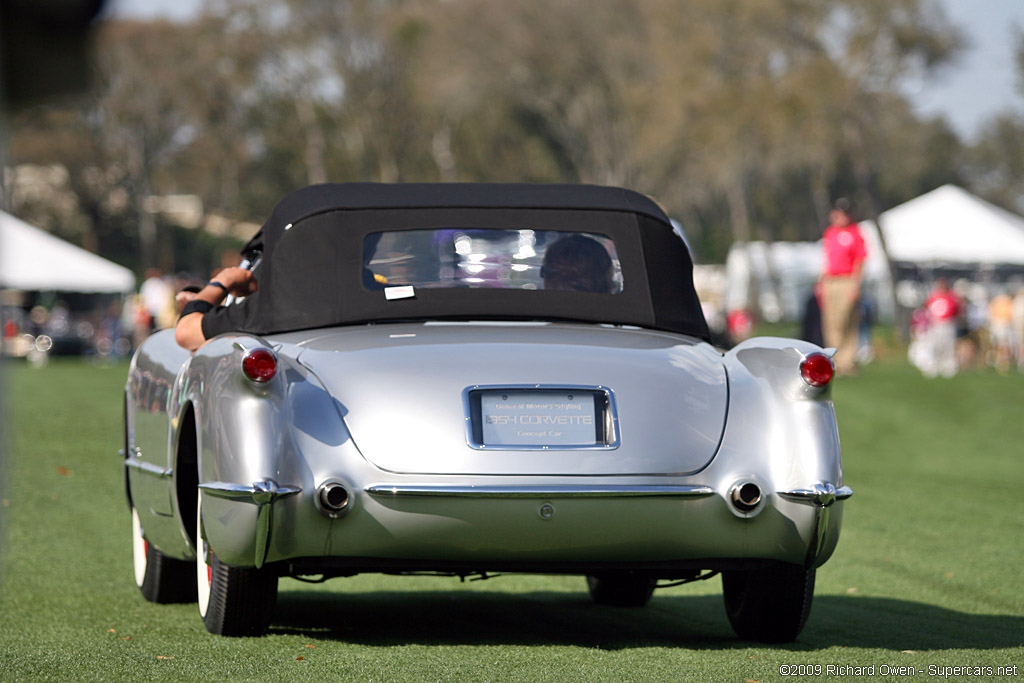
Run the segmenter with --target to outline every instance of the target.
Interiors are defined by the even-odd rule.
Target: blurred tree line
[[[866,218],[945,183],[956,183],[1016,211],[1024,193],[1024,118],[1009,114],[991,123],[977,142],[968,146],[943,119],[921,119],[904,95],[908,84],[929,77],[961,55],[964,41],[933,0],[556,0],[506,3],[493,0],[213,0],[188,23],[103,21],[95,29],[95,86],[85,98],[23,110],[12,118],[8,164],[61,165],[65,170],[63,218],[51,202],[20,196],[18,214],[137,270],[156,263],[170,269],[204,269],[223,241],[182,227],[151,206],[151,196],[198,194],[206,215],[260,223],[284,194],[302,185],[327,181],[487,181],[576,182],[624,185],[651,195],[683,223],[701,261],[720,261],[733,240],[817,239],[834,196],[848,196]]]

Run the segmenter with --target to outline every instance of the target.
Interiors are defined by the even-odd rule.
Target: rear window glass
[[[623,290],[623,280],[617,251],[613,240],[605,236],[591,233],[550,230],[514,229],[459,229],[409,230],[372,233],[364,241],[363,262],[366,268],[364,282],[370,289],[384,289],[394,286],[410,286],[416,288],[481,288],[578,291],[617,294]]]

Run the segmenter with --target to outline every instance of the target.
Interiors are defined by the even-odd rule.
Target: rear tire
[[[618,573],[616,574],[590,575],[586,577],[589,590],[592,598],[597,604],[621,607],[643,607],[649,602],[655,587],[656,581],[650,577],[628,573]]]
[[[163,604],[196,602],[196,587],[193,579],[194,563],[175,559],[168,557],[145,539],[138,511],[132,506],[133,541],[133,560],[135,581],[145,599],[151,602]]]
[[[740,638],[763,642],[781,643],[794,641],[802,630],[808,617],[812,603],[815,578],[815,570],[806,570],[799,565],[780,564],[765,569],[742,571],[726,571],[722,573],[724,598],[727,615],[734,630]]]
[[[266,567],[258,568],[232,567],[222,563],[206,542],[201,516],[202,496],[200,495],[197,514],[197,546],[196,581],[200,614],[208,631],[214,634],[225,636],[258,636],[266,633],[272,618],[277,595],[278,576]]]

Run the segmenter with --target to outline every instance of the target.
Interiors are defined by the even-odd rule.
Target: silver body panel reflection
[[[368,569],[582,571],[603,567],[664,567],[668,577],[683,567],[741,566],[743,562],[781,561],[813,568],[825,562],[836,547],[845,497],[838,432],[829,390],[807,387],[796,369],[804,356],[820,349],[804,342],[767,338],[751,340],[725,353],[686,336],[627,327],[583,324],[451,322],[350,326],[256,338],[228,335],[213,340],[191,355],[175,346],[172,332],[160,332],[144,343],[132,362],[126,396],[125,464],[130,497],[149,539],[172,558],[195,558],[194,514],[198,488],[203,487],[203,523],[208,543],[224,563],[237,566],[278,565],[283,574],[314,566],[355,573]],[[480,446],[473,442],[466,393],[476,387],[588,387],[609,395],[609,440],[578,448]],[[263,387],[249,382],[238,371],[243,347],[273,348],[280,360],[277,375]],[[740,510],[732,502],[738,484],[753,484],[761,491],[755,505]],[[343,504],[329,511],[326,486],[345,493]]]

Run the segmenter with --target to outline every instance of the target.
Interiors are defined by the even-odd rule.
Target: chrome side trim
[[[373,484],[364,488],[366,492],[375,496],[431,496],[477,498],[523,498],[576,497],[599,498],[636,497],[701,497],[713,495],[714,490],[708,486],[696,485],[680,485],[676,486],[658,485],[640,486],[590,485],[540,486],[474,486]]]
[[[836,487],[828,481],[813,485],[810,489],[795,489],[787,491],[778,491],[779,495],[792,500],[805,501],[820,507],[830,507],[834,502],[849,499],[853,494],[852,488],[846,486]]]
[[[212,496],[232,500],[241,500],[257,504],[263,504],[273,502],[278,499],[287,497],[300,493],[302,489],[297,487],[279,486],[272,480],[268,479],[260,482],[255,482],[251,485],[245,485],[223,482],[212,482],[198,485],[199,487]]]
[[[171,468],[161,467],[157,465],[138,459],[139,452],[138,449],[134,449],[133,453],[123,461],[125,466],[146,474],[166,479],[172,477],[173,471]]]
[[[830,524],[831,506],[837,501],[846,500],[854,494],[850,487],[844,486],[837,488],[829,482],[821,482],[807,489],[797,489],[777,492],[780,496],[792,500],[810,503],[816,508],[815,515],[815,526],[804,564],[809,569],[818,566],[820,553],[825,545],[827,532]]]
[[[212,482],[205,484],[200,484],[199,488],[211,496],[230,500],[253,503],[258,506],[256,532],[255,566],[259,568],[264,564],[269,546],[273,515],[272,504],[278,500],[298,494],[302,489],[297,487],[279,486],[271,478],[262,481],[258,481],[249,486],[226,482]]]

